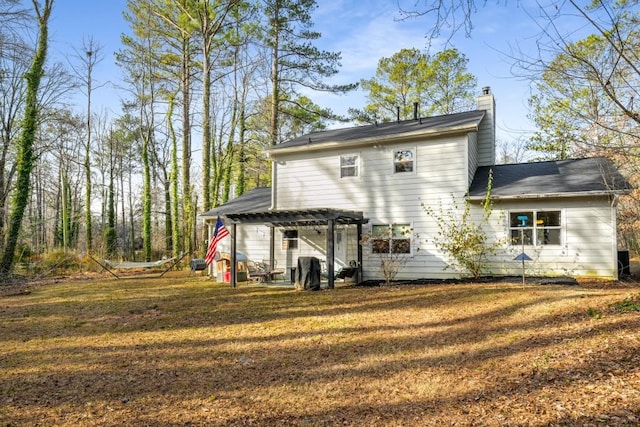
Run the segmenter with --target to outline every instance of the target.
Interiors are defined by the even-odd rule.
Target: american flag
[[[217,249],[218,242],[230,234],[224,226],[219,216],[218,217],[213,235],[210,239],[206,256],[205,257],[205,261],[207,265],[211,264],[213,262]]]

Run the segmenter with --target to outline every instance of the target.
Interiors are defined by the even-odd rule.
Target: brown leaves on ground
[[[158,426],[366,426],[481,425],[485,426],[614,425],[640,425],[640,315],[640,288],[633,284],[609,286],[605,283],[574,286],[543,286],[500,283],[343,288],[311,293],[280,287],[242,287],[235,289],[184,273],[172,273],[162,278],[102,279],[58,282],[30,288],[30,293],[0,297],[0,426],[104,426],[135,425]]]

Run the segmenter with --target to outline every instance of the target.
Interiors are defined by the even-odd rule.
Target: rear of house
[[[439,230],[436,221],[425,211],[425,207],[445,210],[457,204],[459,214],[466,200],[471,200],[473,217],[479,219],[483,212],[478,202],[484,198],[488,185],[489,169],[494,173],[492,194],[494,210],[486,227],[493,241],[501,241],[501,250],[490,260],[490,274],[503,275],[519,274],[522,265],[512,259],[523,251],[533,260],[527,264],[529,274],[587,276],[613,279],[617,277],[617,254],[615,209],[617,197],[629,190],[628,184],[605,159],[594,159],[518,165],[494,166],[495,148],[495,112],[493,96],[486,87],[478,100],[478,110],[463,113],[313,133],[281,144],[267,151],[273,162],[273,185],[271,189],[258,189],[206,214],[205,219],[221,215],[233,223],[233,212],[299,213],[295,218],[302,218],[301,213],[316,209],[358,213],[358,226],[348,220],[330,229],[321,222],[301,221],[237,224],[236,248],[252,259],[274,259],[273,264],[288,271],[301,256],[315,256],[324,261],[335,260],[336,269],[356,263],[361,265],[361,280],[379,280],[381,258],[402,254],[407,260],[396,279],[450,278],[462,276],[465,272],[448,269],[449,259],[433,244]],[[362,235],[384,235],[388,237],[371,239],[361,246]],[[262,196],[261,203],[242,203],[258,193]]]

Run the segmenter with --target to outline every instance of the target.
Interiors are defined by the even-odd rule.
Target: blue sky
[[[379,59],[390,56],[403,48],[425,49],[427,45],[426,35],[430,29],[430,21],[425,18],[398,22],[397,0],[318,0],[318,7],[313,15],[315,28],[324,35],[317,45],[322,49],[342,52],[342,68],[334,83],[356,82],[373,76]],[[534,127],[526,117],[530,83],[511,76],[511,65],[505,54],[515,45],[525,50],[538,30],[521,8],[523,2],[491,3],[480,7],[473,18],[474,28],[471,39],[459,33],[452,41],[453,45],[467,56],[469,69],[478,79],[478,94],[482,86],[490,86],[496,98],[498,137],[507,141],[517,138]],[[101,83],[118,81],[120,73],[114,62],[114,52],[120,48],[120,34],[129,30],[122,16],[126,0],[56,0],[50,28],[51,54],[59,60],[65,61],[64,57],[73,54],[73,49],[81,47],[82,39],[91,36],[103,46],[104,60],[96,69],[95,80]],[[364,94],[360,92],[341,96],[319,95],[313,97],[314,101],[339,113],[346,113],[348,107],[362,107],[365,102]],[[94,92],[93,105],[98,109],[104,108],[114,116],[118,114],[119,98],[117,90],[111,86],[105,86]],[[432,52],[443,45],[437,39],[432,45]],[[414,0],[403,0],[411,5]]]

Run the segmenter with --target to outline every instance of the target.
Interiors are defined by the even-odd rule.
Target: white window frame
[[[360,177],[360,154],[356,153],[349,154],[339,155],[339,171],[340,179],[352,179]],[[343,166],[343,158],[349,158],[351,157],[355,157],[355,164],[351,165]],[[352,167],[355,171],[355,175],[344,175],[343,172],[346,169],[351,169]]]
[[[508,220],[508,233],[510,245],[515,246],[522,245],[520,234],[520,230],[524,229],[525,233],[529,230],[531,236],[525,240],[525,246],[544,247],[552,246],[557,247],[562,246],[565,238],[565,212],[561,209],[515,209],[509,211]],[[559,219],[559,225],[546,226],[539,224],[538,215],[547,213],[558,213]],[[559,243],[549,243],[539,242],[539,232],[545,230],[558,230],[558,235]],[[518,226],[514,226],[511,222],[511,216],[514,214],[531,214],[532,220],[532,224],[528,224],[524,227]],[[513,231],[518,231],[518,236],[513,237]]]
[[[414,256],[414,250],[413,222],[396,222],[394,223],[374,223],[370,225],[370,239],[369,246],[371,254],[376,255],[401,255]],[[409,252],[392,252],[394,241],[400,241],[403,240],[409,240]],[[376,252],[374,246],[376,240],[389,240],[388,252]],[[376,234],[374,234],[374,229],[378,227],[387,227],[387,231],[389,234],[390,239],[376,239]],[[406,227],[406,233],[408,233],[408,238],[404,238],[394,237],[393,229],[396,227]]]
[[[282,232],[282,251],[291,251],[299,249],[299,231],[296,229],[283,229]],[[287,233],[291,232],[295,232],[295,237],[287,237]]]
[[[417,147],[404,147],[402,148],[394,148],[392,152],[392,166],[394,175],[401,174],[415,174],[417,169]],[[405,152],[409,150],[412,154],[412,159],[411,161],[412,165],[412,169],[409,171],[401,170],[397,170],[396,166],[402,162],[396,160],[397,153],[401,152]]]

